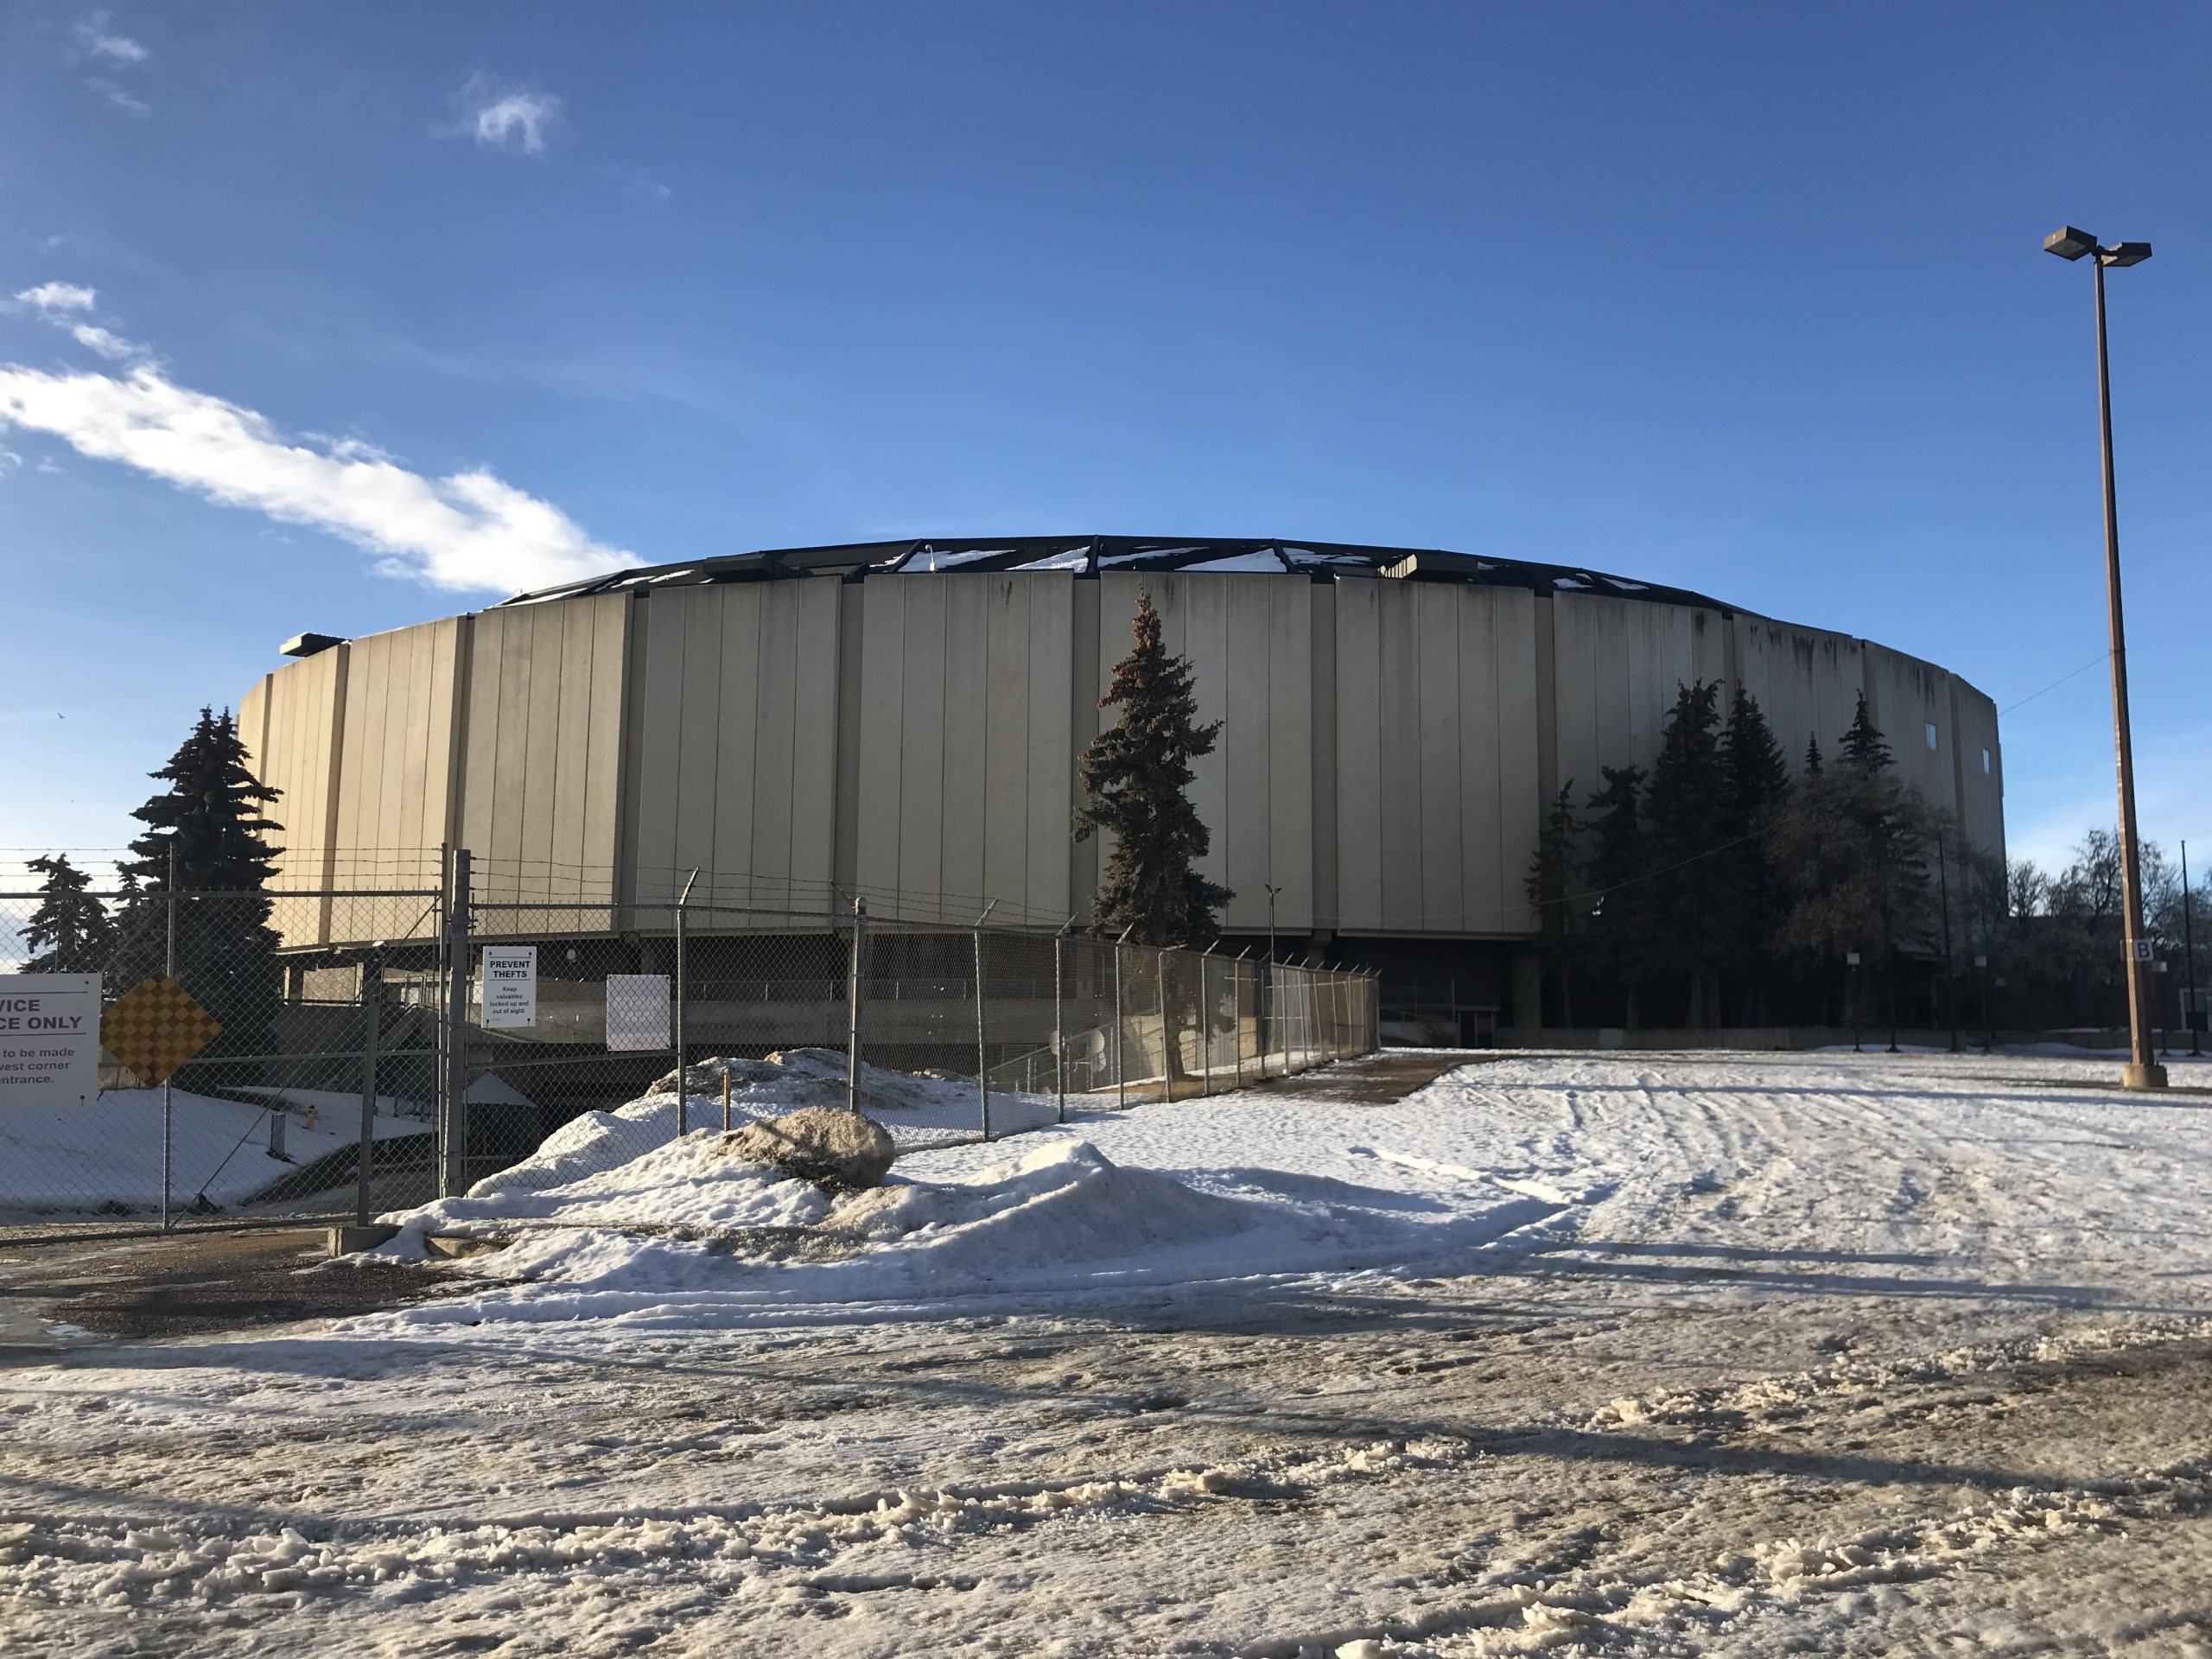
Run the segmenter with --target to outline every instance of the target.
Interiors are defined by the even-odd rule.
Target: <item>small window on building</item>
[[[1925,726],[1926,746],[1931,752],[1938,747],[1938,734],[1936,724],[1930,722]]]
[[[1988,775],[1992,769],[1991,752],[1986,747],[1980,751],[1981,768],[1985,775]]]

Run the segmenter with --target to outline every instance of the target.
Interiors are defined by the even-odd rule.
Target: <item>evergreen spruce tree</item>
[[[1853,718],[1840,743],[1840,753],[1846,760],[1863,774],[1872,775],[1887,770],[1895,761],[1883,734],[1874,725],[1864,691],[1859,693]]]
[[[1199,725],[1190,664],[1165,650],[1160,618],[1147,594],[1141,594],[1134,620],[1135,647],[1116,665],[1111,684],[1099,707],[1119,709],[1117,721],[1088,744],[1078,762],[1085,803],[1075,815],[1077,842],[1101,830],[1114,836],[1113,847],[1093,902],[1093,926],[1098,932],[1118,934],[1126,927],[1135,943],[1161,946],[1197,943],[1217,931],[1217,912],[1234,894],[1200,875],[1193,866],[1210,849],[1210,832],[1187,797],[1192,760],[1212,751],[1220,724]]]
[[[1573,898],[1576,848],[1581,828],[1573,812],[1571,780],[1562,785],[1541,823],[1536,851],[1524,885],[1535,922],[1537,949],[1546,973],[1557,978],[1561,1025],[1573,1026],[1572,988],[1574,947],[1579,928]],[[1541,1008],[1535,1023],[1542,1024]]]
[[[1819,777],[1822,772],[1822,759],[1816,735],[1809,735],[1804,762],[1804,771],[1808,777]]]
[[[1702,1027],[1714,1013],[1713,982],[1737,931],[1736,862],[1729,857],[1730,778],[1719,741],[1718,682],[1700,682],[1681,687],[1662,727],[1662,742],[1644,799],[1646,851],[1650,873],[1644,900],[1645,946],[1650,968],[1678,969],[1688,978],[1687,1025]]]
[[[89,893],[89,878],[60,854],[28,860],[28,868],[41,875],[40,902],[23,931],[26,943],[35,953],[22,964],[25,973],[47,974],[103,972],[114,940],[114,929],[101,901]]]
[[[1811,960],[1832,965],[1851,949],[1881,966],[1893,1044],[1897,1023],[1897,986],[1900,951],[1925,944],[1935,921],[1929,855],[1933,820],[1926,803],[1897,779],[1891,752],[1862,696],[1839,750],[1842,763],[1805,779],[1789,810],[1779,815],[1772,847],[1791,895],[1783,931],[1786,943]]]
[[[1644,773],[1632,766],[1622,768],[1601,767],[1603,787],[1586,803],[1591,848],[1583,872],[1584,887],[1593,897],[1588,918],[1594,959],[1619,983],[1625,999],[1624,1024],[1633,1028],[1639,1023],[1641,984],[1647,950],[1643,881],[1647,868],[1645,839],[1639,810]]]
[[[168,786],[133,813],[149,828],[130,844],[136,858],[121,867],[125,879],[145,896],[128,908],[126,936],[118,953],[119,988],[162,971],[172,864],[179,901],[176,930],[176,979],[224,1027],[207,1054],[263,1052],[281,995],[277,934],[268,924],[272,905],[262,893],[280,849],[267,839],[283,828],[261,814],[279,793],[252,777],[233,716],[203,708],[192,731],[166,766],[150,775]],[[224,895],[185,901],[191,893]]]
[[[1769,854],[1765,830],[1787,798],[1789,785],[1786,760],[1756,699],[1739,684],[1735,690],[1720,745],[1727,781],[1728,799],[1725,830],[1734,874],[1727,955],[1729,966],[1749,985],[1751,1016],[1761,1024],[1766,1017],[1767,965],[1785,900]]]

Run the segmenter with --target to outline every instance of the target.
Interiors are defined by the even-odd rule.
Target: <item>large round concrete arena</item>
[[[1863,691],[1908,780],[1986,849],[2002,850],[2002,763],[1992,701],[1946,670],[1861,639],[1753,615],[1702,595],[1581,569],[1461,553],[1322,543],[1081,537],[908,541],[766,551],[616,573],[389,633],[326,644],[265,677],[244,700],[241,725],[263,779],[281,790],[288,882],[334,887],[444,844],[465,848],[514,900],[591,899],[569,928],[655,926],[618,907],[664,904],[695,868],[723,900],[805,916],[866,899],[874,913],[968,924],[989,903],[993,925],[1051,929],[1086,912],[1102,853],[1071,837],[1077,754],[1100,728],[1099,699],[1147,591],[1221,735],[1192,789],[1213,837],[1206,873],[1235,892],[1222,920],[1232,945],[1275,927],[1284,949],[1382,969],[1386,982],[1452,981],[1454,1002],[1511,1014],[1531,981],[1524,889],[1542,804],[1567,783],[1582,798],[1608,766],[1650,763],[1678,685],[1702,678],[1750,690],[1795,760],[1812,737],[1831,750]],[[325,907],[317,938],[288,928],[288,945],[345,944],[360,930],[342,899]]]

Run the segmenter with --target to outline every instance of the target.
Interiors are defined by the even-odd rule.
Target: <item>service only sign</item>
[[[488,1029],[533,1028],[537,1022],[537,945],[486,945],[482,952],[481,1026]]]
[[[0,1110],[11,1106],[69,1107],[90,1104],[98,1097],[102,976],[95,975],[0,975]]]

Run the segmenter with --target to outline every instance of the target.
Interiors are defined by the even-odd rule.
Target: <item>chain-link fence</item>
[[[855,1105],[886,1126],[902,1149],[1018,1132],[1092,1111],[1211,1095],[1370,1050],[1376,1039],[1374,982],[1360,972],[1273,966],[1244,952],[1161,950],[1073,933],[880,920],[859,906],[775,908],[744,903],[741,884],[703,878],[651,902],[617,899],[611,880],[549,892],[455,852],[437,859],[435,886],[327,886],[246,893],[86,891],[58,907],[53,893],[0,893],[0,974],[98,974],[104,1037],[98,1095],[81,1105],[0,1104],[0,1224],[96,1218],[125,1230],[277,1219],[359,1219],[467,1188],[516,1165],[600,1168],[683,1133],[811,1104]],[[168,1019],[181,996],[219,1029],[179,1064],[125,1032],[148,1007]]]
[[[433,971],[442,894],[437,887],[254,892],[82,891],[57,904],[54,894],[0,893],[0,996],[39,985],[44,975],[95,976],[100,1029],[96,1089],[79,1104],[53,1104],[22,1085],[0,1088],[0,1225],[55,1218],[110,1219],[124,1230],[237,1220],[335,1215],[420,1202],[435,1189],[437,1011],[397,995],[392,983]],[[286,953],[281,940],[316,927],[340,904],[350,907],[364,941],[346,953]]]

